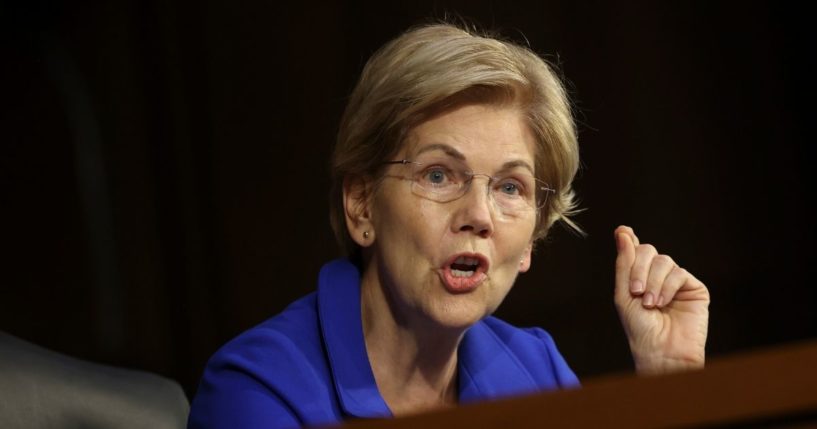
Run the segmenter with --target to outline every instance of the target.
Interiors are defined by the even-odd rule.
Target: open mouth
[[[480,263],[479,259],[471,257],[459,256],[450,266],[452,275],[456,277],[471,277],[476,273]]]
[[[482,255],[469,253],[454,255],[449,261],[440,271],[441,278],[444,285],[447,290],[453,293],[460,293],[469,292],[474,289],[487,278],[488,264],[488,260]]]

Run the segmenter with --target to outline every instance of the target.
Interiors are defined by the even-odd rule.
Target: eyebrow
[[[505,162],[500,170],[501,171],[506,171],[515,168],[519,167],[524,168],[530,171],[530,174],[535,176],[533,167],[527,162],[522,160],[516,160],[512,161]]]
[[[417,152],[416,157],[423,153],[438,150],[445,152],[446,154],[459,160],[465,161],[466,157],[460,152],[454,148],[449,145],[445,144],[438,143],[434,143],[425,146]]]
[[[441,151],[454,158],[462,161],[466,161],[466,156],[448,144],[434,143],[425,146],[414,155],[418,156],[423,153],[437,150]],[[534,175],[534,169],[529,163],[523,160],[514,160],[505,162],[499,170],[500,171],[507,171],[519,167],[524,168],[530,171],[531,175]]]

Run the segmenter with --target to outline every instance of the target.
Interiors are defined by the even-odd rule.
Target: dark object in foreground
[[[0,331],[0,427],[9,429],[24,428],[28,429],[49,428],[183,428],[186,423],[189,404],[180,386],[176,382],[151,373],[108,366],[80,360],[29,343]]]
[[[357,428],[496,428],[559,428],[563,427],[580,428],[616,427],[639,428],[694,428],[817,427],[817,340],[739,354],[714,360],[703,370],[651,377],[613,376],[585,382],[583,388],[467,406],[392,420],[354,422],[342,427]]]

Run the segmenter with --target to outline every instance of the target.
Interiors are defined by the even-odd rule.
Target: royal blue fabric
[[[359,272],[346,260],[336,260],[325,265],[320,272],[318,290],[293,303],[280,314],[245,332],[222,347],[209,361],[191,407],[188,428],[285,428],[336,423],[348,418],[391,417],[389,408],[379,393],[366,353],[361,321]],[[550,335],[540,328],[519,329],[493,317],[489,317],[472,326],[466,333],[458,351],[459,401],[465,403],[561,388],[578,386],[578,380],[559,353]]]

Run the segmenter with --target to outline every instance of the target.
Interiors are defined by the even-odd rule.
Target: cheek
[[[441,204],[431,201],[417,198],[408,201],[400,215],[404,221],[406,233],[411,234],[411,240],[414,244],[416,248],[429,256],[433,256],[439,252],[440,244],[449,230],[448,225],[451,215]]]
[[[535,225],[532,221],[530,224],[526,223],[517,224],[516,226],[510,225],[506,228],[505,239],[502,247],[505,251],[508,263],[518,265],[521,259],[526,256],[528,247],[531,245]]]
[[[451,215],[442,204],[408,195],[397,197],[401,193],[391,192],[395,197],[381,198],[376,205],[377,219],[376,225],[379,230],[380,237],[384,240],[382,244],[400,252],[405,252],[413,248],[426,253],[439,248],[439,244],[447,230],[447,224]],[[409,257],[410,253],[403,256]],[[414,258],[420,256],[415,254]]]

